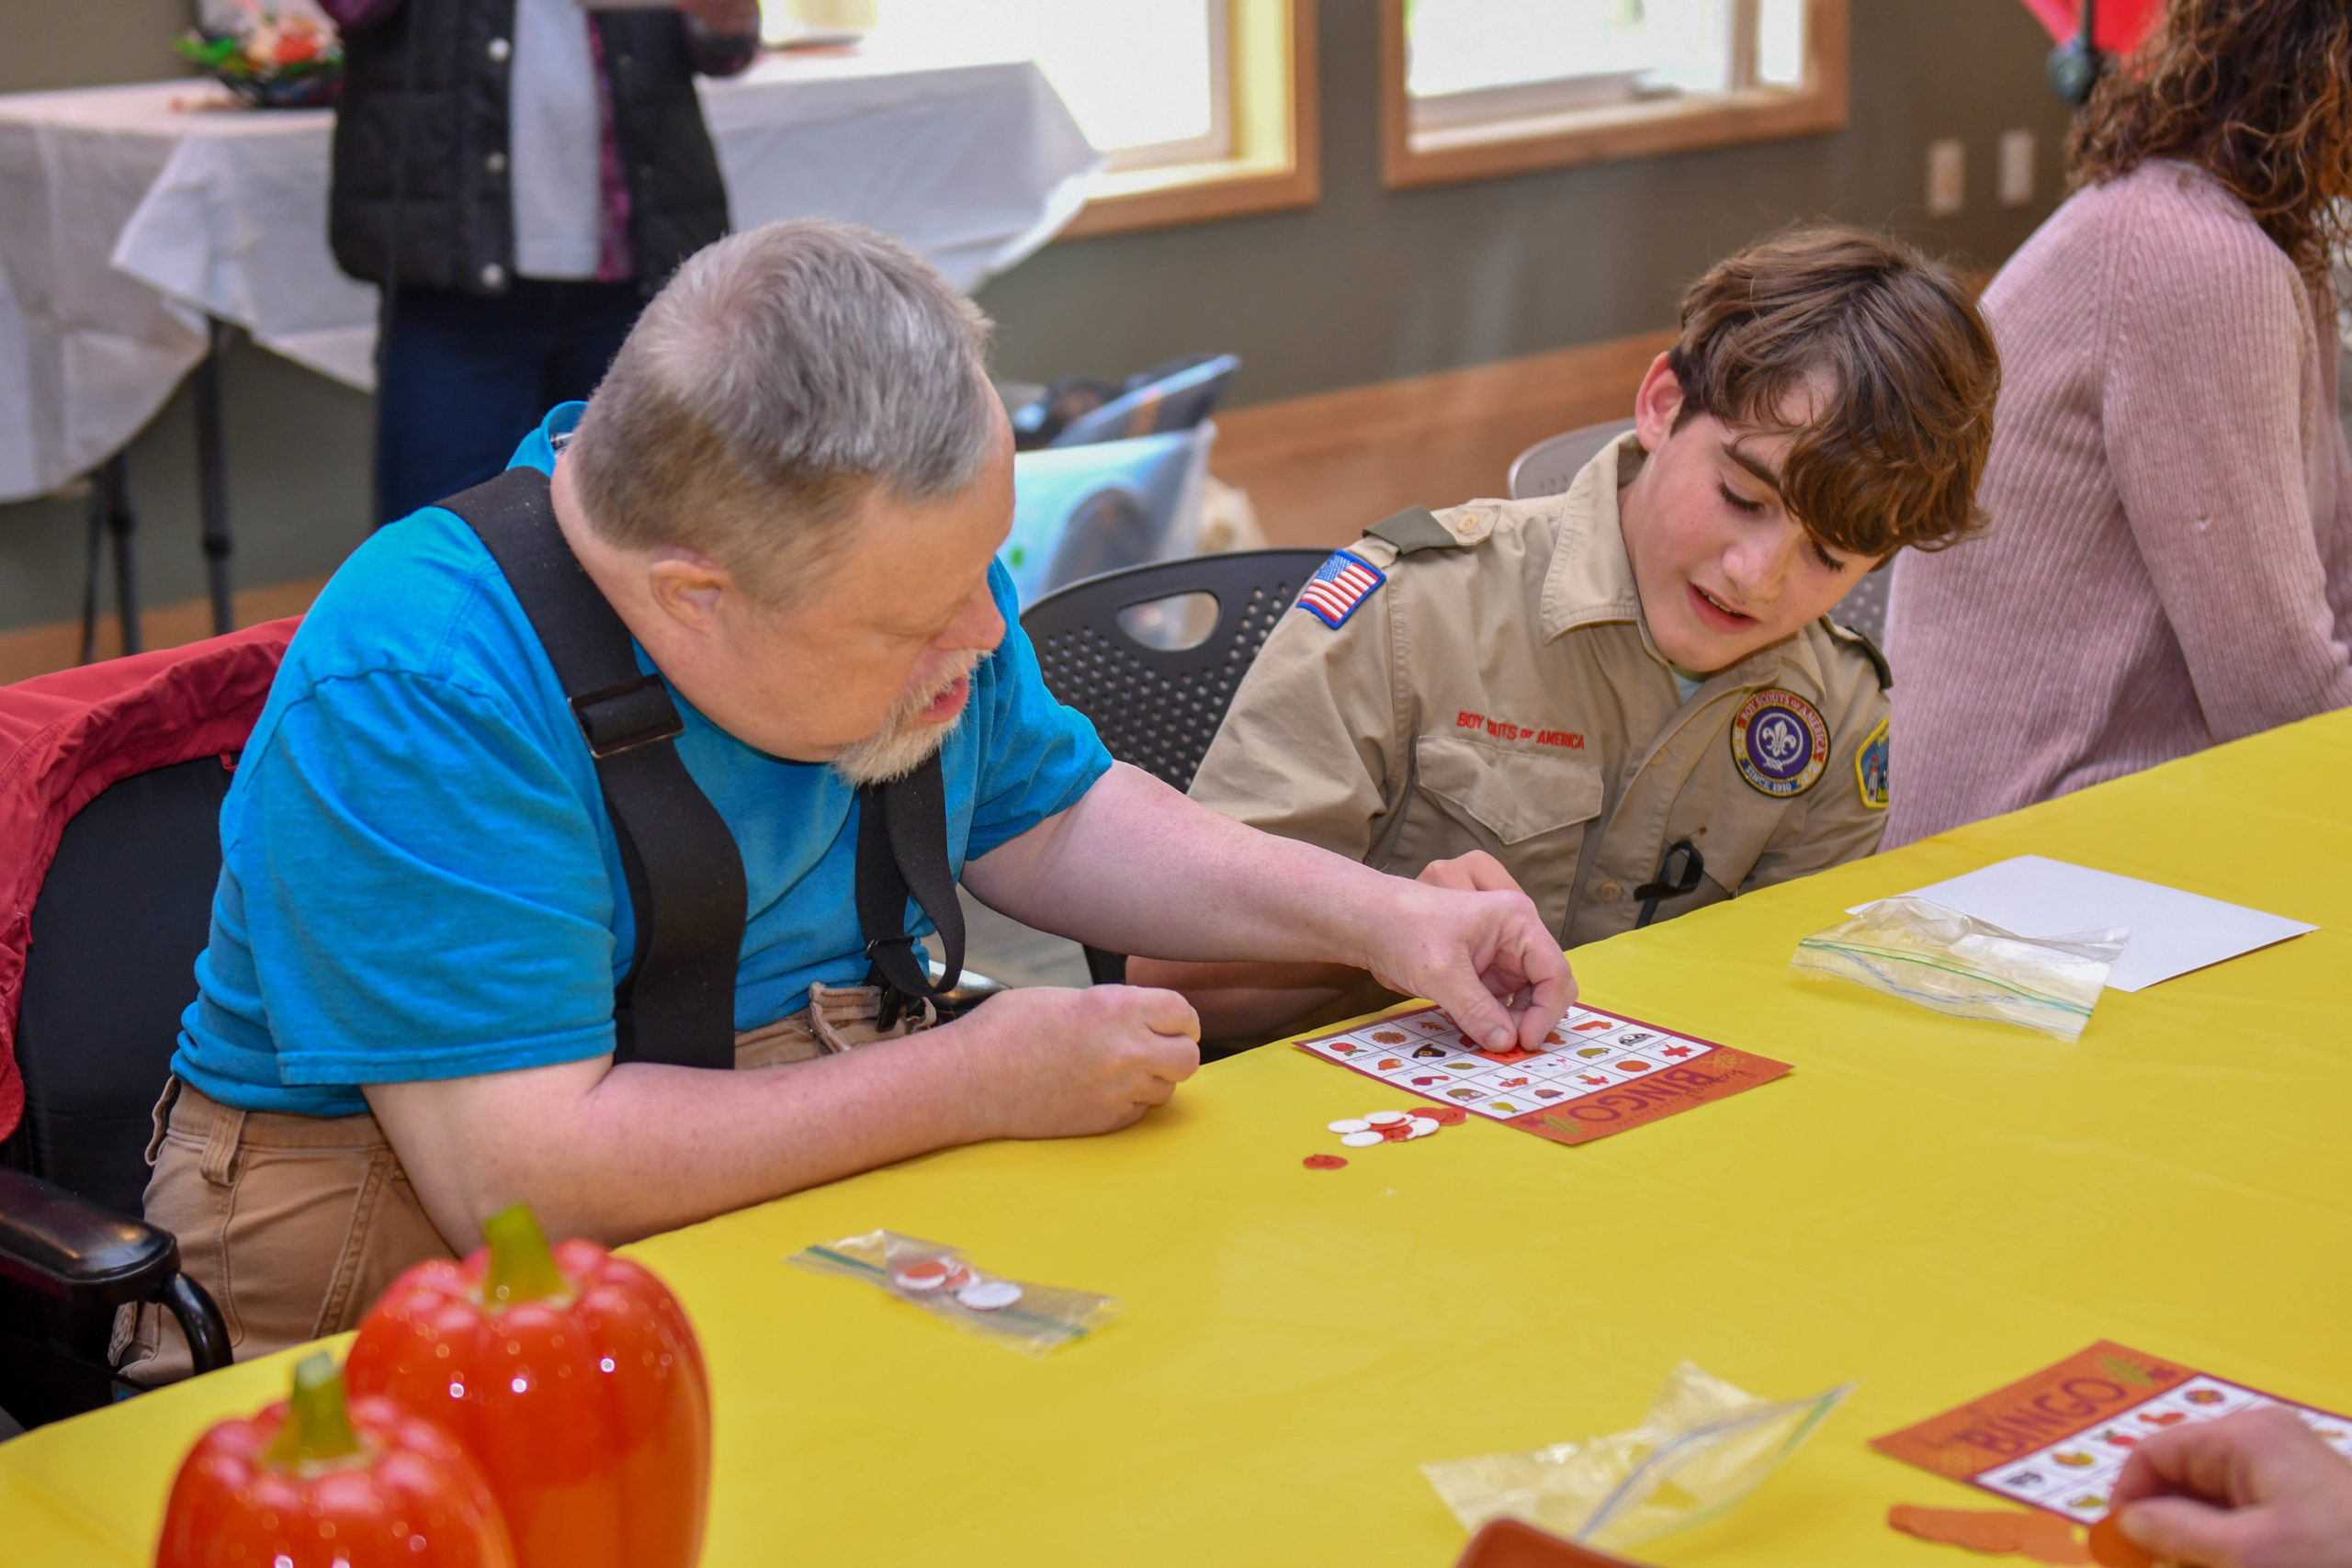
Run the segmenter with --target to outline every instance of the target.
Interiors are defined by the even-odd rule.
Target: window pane
[[[1419,97],[1577,77],[1618,74],[1639,77],[1644,85],[1700,92],[1722,92],[1730,82],[1733,0],[1408,0],[1408,23],[1410,48],[1408,90]]]
[[[1759,0],[1758,79],[1760,85],[1794,89],[1804,85],[1805,0]]]
[[[1020,0],[1016,5],[982,5],[971,0],[879,0],[876,47],[957,60],[1034,58],[1069,106],[1091,142],[1105,152],[1206,137],[1215,130],[1210,6],[1224,0]]]

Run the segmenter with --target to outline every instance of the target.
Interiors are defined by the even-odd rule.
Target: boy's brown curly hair
[[[1902,547],[1937,550],[1964,538],[1980,525],[1973,494],[1988,452],[2000,370],[1993,340],[1965,286],[1950,270],[1898,240],[1853,227],[1821,225],[1796,229],[1750,247],[1718,264],[1690,288],[1682,302],[1680,336],[1668,355],[1685,400],[1677,425],[1707,413],[1736,428],[1794,436],[1781,472],[1780,494],[1792,515],[1825,545],[1850,554],[1884,558]]]

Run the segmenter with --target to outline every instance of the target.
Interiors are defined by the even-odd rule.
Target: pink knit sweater
[[[1886,848],[2352,702],[2352,462],[2335,411],[2337,352],[2332,290],[2312,290],[2236,198],[2199,169],[2159,161],[2071,197],[2003,267],[1983,299],[2005,367],[1993,445],[1978,500],[1991,517],[1987,535],[1939,554],[1905,553],[1894,570],[1887,641],[1893,671],[1893,796]]]

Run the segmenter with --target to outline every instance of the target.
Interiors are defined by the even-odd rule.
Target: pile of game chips
[[[1444,1126],[1459,1124],[1466,1119],[1467,1111],[1460,1106],[1430,1106],[1414,1112],[1388,1110],[1372,1111],[1360,1118],[1344,1118],[1329,1122],[1327,1130],[1339,1135],[1342,1145],[1351,1147],[1367,1147],[1385,1143],[1401,1143],[1430,1135]],[[1338,1169],[1348,1163],[1342,1156],[1315,1154],[1304,1162],[1309,1169]]]
[[[925,1293],[934,1291],[950,1292],[962,1305],[976,1311],[996,1311],[1019,1302],[1024,1292],[1012,1281],[983,1276],[958,1259],[944,1257],[926,1258],[899,1268],[891,1276],[892,1281],[904,1291]]]

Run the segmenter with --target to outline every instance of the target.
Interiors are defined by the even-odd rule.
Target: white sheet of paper
[[[2319,928],[2306,923],[2156,884],[2031,854],[2007,860],[1947,881],[1913,890],[1911,894],[2025,936],[2045,938],[2119,927],[2129,928],[2132,939],[2106,981],[2110,988],[2132,992]]]

